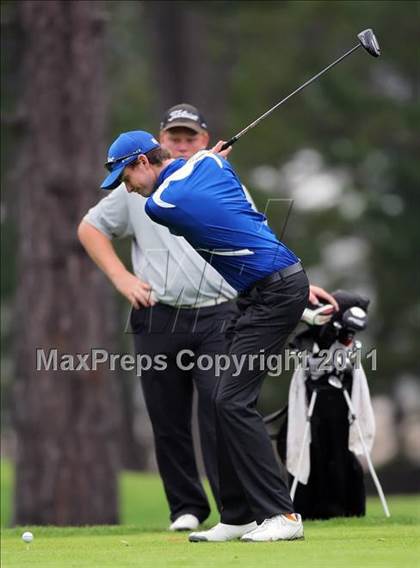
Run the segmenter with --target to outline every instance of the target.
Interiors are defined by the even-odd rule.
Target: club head
[[[355,306],[348,309],[343,313],[342,318],[342,325],[344,328],[354,332],[363,331],[367,326],[368,317],[366,312],[361,308]]]
[[[343,386],[341,381],[338,377],[334,376],[330,376],[328,380],[328,383],[332,386],[338,389],[342,389],[342,385]]]
[[[366,50],[370,54],[375,57],[379,57],[381,52],[380,47],[372,29],[366,29],[358,34],[358,38],[360,43]]]

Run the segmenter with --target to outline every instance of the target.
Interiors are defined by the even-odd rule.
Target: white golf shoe
[[[292,520],[284,515],[278,515],[265,520],[254,530],[243,535],[241,539],[242,541],[253,542],[258,542],[286,540],[304,539],[304,534],[302,520],[300,515],[295,514],[297,520]]]
[[[238,539],[247,533],[258,527],[255,521],[244,525],[232,525],[221,523],[219,523],[212,528],[206,531],[194,532],[189,535],[189,542],[224,542]]]
[[[188,531],[196,529],[199,525],[199,519],[195,515],[189,514],[184,514],[177,518],[169,527],[169,531]]]

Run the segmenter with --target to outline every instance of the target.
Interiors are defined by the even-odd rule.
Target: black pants
[[[217,381],[213,368],[201,371],[196,365],[189,371],[182,370],[175,360],[180,351],[187,349],[194,352],[195,359],[187,353],[180,359],[183,366],[198,360],[199,355],[208,354],[214,359],[214,355],[226,352],[225,330],[227,325],[236,313],[236,302],[232,301],[212,307],[196,309],[176,309],[162,304],[146,309],[133,310],[131,320],[134,337],[136,354],[166,355],[167,370],[150,370],[142,372],[141,381],[146,405],[152,424],[158,466],[170,509],[170,517],[172,521],[186,512],[196,515],[201,522],[208,517],[210,510],[209,504],[199,477],[194,452],[191,426],[193,391],[194,383],[198,394],[198,420],[204,464],[214,497],[220,511],[219,483],[217,469],[214,398]]]
[[[270,439],[261,416],[255,407],[266,371],[257,364],[251,369],[249,363],[237,377],[232,367],[221,375],[216,394],[217,432],[220,484],[220,495],[222,503],[221,521],[228,524],[244,524],[254,520],[259,523],[267,517],[294,511],[287,486],[281,477]],[[301,271],[269,285],[254,287],[251,292],[239,298],[238,303],[239,312],[228,331],[230,341],[229,356],[260,355],[262,349],[265,359],[268,355],[281,353],[288,337],[299,321],[308,299],[308,282],[305,272]]]

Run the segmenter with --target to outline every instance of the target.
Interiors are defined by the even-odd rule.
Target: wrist
[[[116,266],[112,268],[108,271],[108,276],[111,281],[114,285],[122,278],[128,274],[130,274],[128,270],[122,265],[120,266]]]

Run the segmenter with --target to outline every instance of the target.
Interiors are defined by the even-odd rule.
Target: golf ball
[[[28,543],[32,542],[34,537],[32,533],[28,531],[27,531],[22,534],[22,540],[27,543]]]

